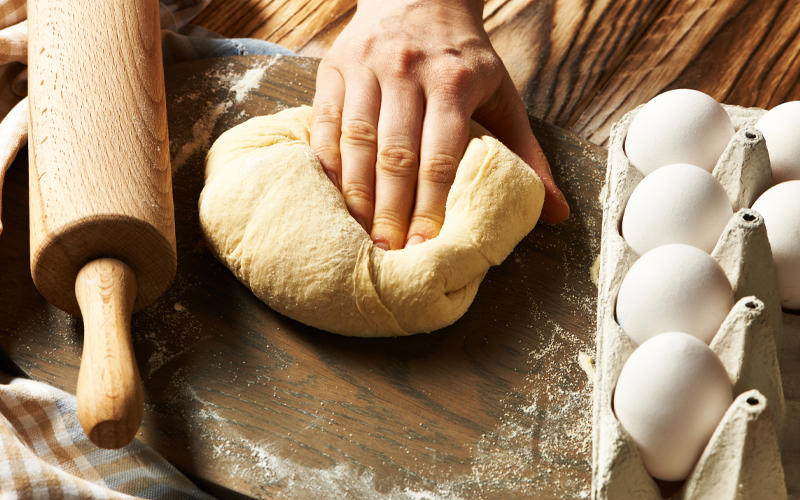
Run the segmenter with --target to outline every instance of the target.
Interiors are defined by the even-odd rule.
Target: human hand
[[[569,207],[553,180],[548,163],[530,129],[526,110],[500,58],[495,53],[482,26],[482,0],[415,1],[411,0],[360,0],[357,12],[319,65],[310,141],[327,175],[342,193],[349,212],[384,250],[405,248],[437,236],[444,220],[446,199],[468,140],[470,117],[483,125],[534,169],[545,185],[546,193],[541,219],[546,222],[561,222],[569,215]]]

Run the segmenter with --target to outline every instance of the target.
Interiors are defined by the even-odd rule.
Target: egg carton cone
[[[681,499],[771,499],[800,498],[800,403],[785,395],[800,395],[800,316],[782,311],[778,294],[775,270],[763,220],[760,214],[748,208],[773,183],[764,136],[753,126],[766,110],[724,105],[737,130],[713,171],[727,193],[735,212],[712,253],[730,280],[736,302],[709,346],[722,360],[732,382],[734,401],[718,426],[691,474],[672,498]],[[621,222],[627,201],[643,176],[628,160],[623,148],[628,128],[641,107],[626,114],[612,129],[605,188],[602,196],[603,218],[598,295],[596,371],[594,380],[592,498],[599,500],[636,498],[657,500],[664,497],[658,483],[645,470],[635,444],[615,416],[612,405],[614,390],[624,363],[637,347],[615,320],[616,299],[623,279],[638,256],[621,236]]]

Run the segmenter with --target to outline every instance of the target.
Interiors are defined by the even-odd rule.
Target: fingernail
[[[355,218],[356,222],[366,231],[367,231],[367,227],[365,222],[360,218]]]
[[[340,189],[338,179],[335,173],[330,171],[325,171],[326,174],[333,184],[337,189]]]
[[[408,248],[421,243],[425,242],[426,240],[424,237],[418,234],[414,234],[408,239],[406,243],[405,248]]]
[[[380,248],[385,251],[389,251],[390,249],[389,245],[386,242],[382,241],[375,241],[374,244],[379,248]]]

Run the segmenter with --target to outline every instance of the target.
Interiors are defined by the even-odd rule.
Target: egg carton
[[[800,448],[797,436],[797,404],[785,401],[779,361],[787,364],[800,336],[800,316],[782,312],[777,289],[775,269],[763,219],[760,214],[748,208],[773,183],[764,136],[753,126],[766,110],[724,105],[737,130],[712,173],[725,188],[735,211],[712,253],[724,270],[733,287],[735,304],[710,345],[722,361],[732,381],[734,401],[718,426],[691,474],[673,498],[682,499],[782,499],[788,496],[781,457],[787,446]],[[603,217],[598,300],[596,369],[594,382],[592,499],[661,499],[663,483],[659,484],[646,472],[634,442],[616,418],[612,404],[615,385],[625,362],[636,347],[616,321],[615,304],[622,280],[638,256],[621,236],[621,220],[629,197],[643,176],[628,160],[623,148],[629,126],[641,107],[626,114],[612,129],[605,189],[602,197]]]

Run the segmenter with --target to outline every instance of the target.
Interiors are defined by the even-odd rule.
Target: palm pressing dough
[[[205,186],[199,200],[200,225],[212,251],[254,294],[276,311],[308,325],[339,334],[364,337],[397,336],[433,331],[453,323],[467,311],[489,266],[500,264],[538,220],[544,199],[543,183],[529,166],[474,121],[471,125],[471,138],[447,198],[445,222],[438,237],[404,250],[385,251],[375,246],[369,236],[349,214],[341,194],[329,180],[309,144],[311,109],[306,106],[252,119],[227,131],[213,144],[206,158]]]

